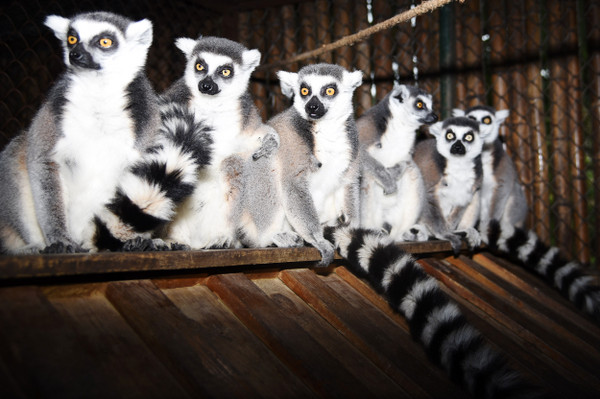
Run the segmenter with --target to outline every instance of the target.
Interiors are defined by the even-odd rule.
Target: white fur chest
[[[62,119],[62,135],[55,145],[54,160],[59,164],[68,228],[74,239],[85,242],[91,238],[91,218],[114,194],[117,183],[125,168],[139,158],[139,151],[134,148],[135,138],[133,122],[125,110],[127,103],[124,87],[106,85],[106,79],[87,77],[74,79],[66,94],[67,102]]]
[[[370,154],[381,163],[384,167],[391,167],[402,161],[404,161],[410,158],[416,135],[415,130],[412,126],[402,123],[401,118],[390,118],[387,128],[380,141],[381,147],[371,146],[369,149]]]
[[[316,157],[321,164],[320,168],[310,176],[309,181],[310,190],[318,213],[322,220],[334,217],[342,205],[343,197],[343,188],[346,183],[343,177],[351,162],[352,152],[351,144],[348,139],[347,132],[344,124],[337,122],[332,123],[328,121],[323,121],[316,126],[314,137],[314,153]]]
[[[448,217],[454,208],[467,206],[472,200],[474,193],[474,187],[476,179],[476,175],[473,166],[473,161],[468,159],[458,160],[448,161],[446,168],[444,178],[443,176],[437,195],[444,217]]]
[[[244,153],[256,150],[260,144],[257,139],[242,133],[242,113],[241,108],[238,102],[232,102],[215,99],[196,99],[194,105],[195,112],[199,119],[204,120],[212,129],[213,144],[212,149],[212,165],[218,165],[225,157],[238,153]]]

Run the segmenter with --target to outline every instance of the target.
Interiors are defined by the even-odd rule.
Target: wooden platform
[[[409,336],[406,323],[365,283],[350,273],[339,258],[328,269],[312,269],[319,253],[312,248],[154,253],[0,257],[0,398],[39,397],[126,397],[130,398],[237,397],[449,398],[469,397],[428,360],[421,348]],[[486,252],[456,258],[448,255],[448,243],[406,244],[409,250],[421,253],[421,264],[441,281],[446,290],[462,307],[470,321],[530,379],[545,388],[550,397],[568,398],[600,397],[600,329],[534,276]]]

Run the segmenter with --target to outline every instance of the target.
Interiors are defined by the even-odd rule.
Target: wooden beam
[[[317,249],[310,247],[298,248],[268,248],[183,251],[149,252],[112,252],[71,254],[0,256],[0,284],[9,284],[13,280],[33,278],[58,277],[93,275],[101,275],[114,273],[163,272],[197,271],[212,268],[251,267],[292,267],[296,264],[315,266],[321,258]],[[414,254],[450,252],[451,247],[448,241],[430,241],[426,242],[406,242],[397,244],[404,250]],[[335,259],[342,259],[338,254]]]

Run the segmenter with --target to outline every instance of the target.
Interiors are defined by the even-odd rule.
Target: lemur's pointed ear
[[[392,96],[396,97],[400,102],[404,102],[404,99],[407,98],[408,94],[408,88],[404,85],[394,81],[394,87],[392,90]]]
[[[177,38],[175,42],[177,48],[178,48],[187,56],[192,53],[193,50],[196,44],[196,40],[189,38]]]
[[[429,126],[429,132],[436,138],[441,136],[442,134],[443,128],[442,130],[443,123],[444,122],[440,121]]]
[[[127,27],[125,35],[130,40],[134,40],[142,44],[147,47],[150,47],[153,37],[153,26],[151,21],[147,19],[142,19],[142,20],[132,23]]]
[[[261,55],[260,51],[256,49],[251,49],[253,50],[247,50],[242,54],[242,58],[244,66],[244,69],[249,70],[253,70],[259,65],[260,61]]]
[[[362,80],[363,72],[359,70],[355,70],[357,71],[350,72],[344,71],[344,83],[351,87],[353,89],[355,89],[362,84]]]
[[[51,29],[59,40],[64,41],[66,37],[70,22],[70,20],[66,18],[56,15],[50,15],[45,18],[44,24]]]
[[[289,72],[285,71],[277,71],[277,75],[279,79],[282,92],[286,97],[291,98],[293,97],[296,84],[298,78],[296,73]]]
[[[466,114],[464,110],[458,108],[454,108],[452,111],[452,116],[454,117],[465,116]]]
[[[499,123],[497,124],[502,124],[507,118],[508,117],[510,112],[508,109],[506,109],[502,110],[496,111],[495,115],[496,117],[496,121]]]

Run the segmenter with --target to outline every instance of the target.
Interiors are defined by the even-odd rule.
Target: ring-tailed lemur
[[[600,321],[600,288],[588,271],[578,262],[568,260],[560,254],[558,248],[545,245],[534,232],[523,229],[528,210],[523,188],[519,181],[514,164],[506,152],[499,137],[499,127],[509,115],[509,110],[496,110],[487,106],[475,106],[464,111],[455,109],[453,115],[464,115],[479,122],[481,135],[484,144],[482,153],[483,179],[481,190],[481,208],[479,224],[482,239],[493,252],[506,256],[512,261],[541,276],[583,311],[593,316],[595,320]]]
[[[395,83],[394,88],[384,99],[361,116],[357,121],[362,152],[363,170],[361,186],[361,227],[387,230],[393,239],[401,240],[405,232],[416,223],[420,215],[425,195],[425,189],[420,171],[412,158],[417,129],[422,125],[435,123],[438,118],[432,110],[432,102],[431,95],[420,89]]]
[[[94,217],[112,198],[121,177],[127,168],[139,160],[146,148],[152,144],[160,121],[156,96],[144,72],[147,53],[152,40],[152,23],[145,19],[135,22],[121,16],[105,12],[78,14],[70,19],[54,15],[48,16],[45,21],[63,45],[66,70],[51,89],[47,98],[26,131],[12,140],[0,156],[0,201],[3,205],[0,210],[0,246],[2,251],[12,253],[32,253],[44,248],[48,251],[80,251],[91,248],[95,230]]]
[[[248,89],[249,77],[260,61],[260,51],[250,50],[238,43],[227,39],[215,37],[201,37],[197,40],[186,38],[177,39],[176,46],[187,56],[184,76],[172,85],[163,95],[167,101],[185,107],[199,119],[205,120],[212,130],[212,163],[200,171],[196,190],[179,208],[174,220],[167,227],[166,237],[171,241],[186,245],[194,249],[239,246],[237,236],[238,212],[243,184],[242,178],[244,165],[247,161],[269,156],[279,146],[279,137],[273,129],[262,122]]]
[[[441,289],[436,279],[426,273],[413,257],[398,247],[389,236],[384,235],[380,230],[356,229],[339,227],[327,229],[326,236],[334,244],[340,255],[348,260],[347,264],[353,273],[361,277],[366,277],[372,286],[382,294],[393,309],[405,317],[408,323],[412,337],[421,344],[432,361],[444,369],[451,379],[461,385],[475,397],[488,398],[529,398],[538,397],[537,389],[524,380],[518,373],[510,369],[505,359],[488,344],[485,339],[466,319],[457,305]]]
[[[405,238],[415,240],[424,235],[431,235],[437,238],[449,240],[455,252],[459,252],[463,236],[471,249],[480,245],[480,235],[475,228],[479,215],[482,174],[481,157],[482,141],[479,135],[479,123],[465,117],[454,117],[430,126],[430,133],[436,138],[422,141],[415,148],[414,159],[422,173],[427,192],[422,212],[418,223],[405,233]]]
[[[97,249],[136,251],[170,249],[170,246],[160,239],[152,237],[174,218],[178,206],[192,194],[198,182],[199,169],[210,163],[212,142],[211,128],[202,121],[195,120],[195,116],[188,109],[177,104],[161,99],[161,127],[156,144],[147,149],[142,159],[130,167],[122,178],[114,196],[104,209],[95,217],[96,229],[94,243]]]
[[[480,228],[484,231],[492,218],[510,226],[523,227],[528,210],[526,199],[513,162],[506,152],[499,137],[499,128],[509,115],[509,110],[500,110],[496,111],[492,108],[487,106],[475,106],[465,110],[453,109],[453,116],[466,116],[480,123],[480,135],[483,141],[482,157],[483,177],[481,189],[481,202],[479,222]]]
[[[296,245],[301,242],[297,236],[318,249],[322,257],[321,265],[327,265],[332,261],[334,254],[332,244],[323,238],[323,226],[344,223],[356,227],[359,223],[359,181],[360,165],[358,157],[358,134],[353,114],[352,98],[354,90],[362,83],[362,71],[349,72],[340,66],[329,64],[316,64],[303,67],[298,73],[279,71],[278,75],[283,93],[293,101],[292,106],[267,121],[280,135],[280,146],[271,164],[263,160],[262,172],[247,178],[249,189],[243,197],[250,203],[245,207],[244,222],[240,233],[246,243],[264,245],[269,242],[278,245]]]
[[[266,214],[271,216],[282,208],[294,230],[305,240],[321,251],[323,265],[331,261],[334,245],[349,262],[354,272],[360,275],[369,274],[374,285],[383,289],[391,305],[408,319],[413,334],[424,346],[435,362],[445,368],[450,375],[470,391],[483,397],[507,396],[512,393],[527,395],[532,392],[506,365],[503,359],[486,344],[480,334],[466,322],[457,306],[448,300],[432,277],[428,276],[411,257],[403,253],[392,243],[390,238],[364,229],[353,229],[358,223],[358,139],[352,116],[351,95],[362,79],[360,71],[350,73],[337,65],[319,64],[302,68],[298,73],[279,72],[283,92],[293,99],[293,106],[269,121],[280,134],[281,144],[275,156],[274,168],[263,168],[272,171],[271,175],[255,175],[252,186],[264,195],[251,197],[258,200],[251,209],[257,218]],[[321,241],[325,239],[323,225],[330,226],[325,228],[328,246]],[[338,223],[337,219],[345,219],[346,225]]]

